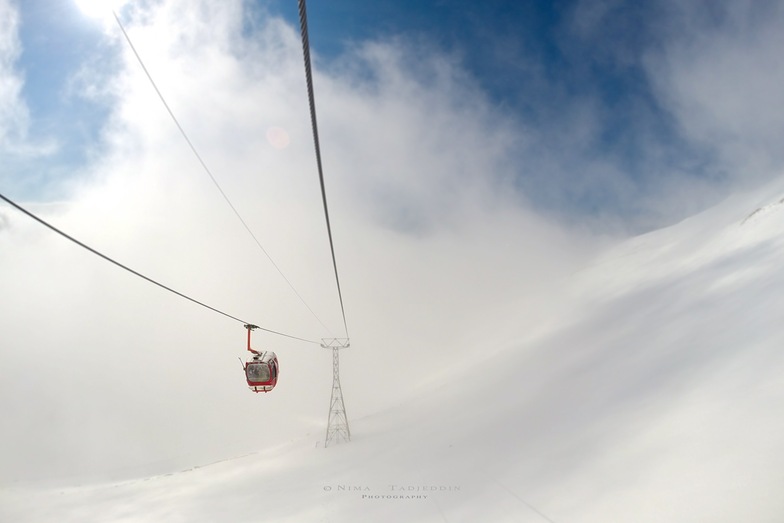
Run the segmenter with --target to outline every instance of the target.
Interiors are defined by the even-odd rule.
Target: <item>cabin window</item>
[[[246,370],[247,380],[254,382],[265,382],[270,380],[270,374],[268,366],[265,364],[253,363],[249,363]]]

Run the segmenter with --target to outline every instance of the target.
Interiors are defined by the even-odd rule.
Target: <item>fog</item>
[[[435,378],[492,334],[495,339],[535,332],[549,312],[562,306],[563,283],[624,231],[672,219],[753,179],[769,178],[780,166],[777,146],[783,111],[769,86],[778,82],[776,16],[755,19],[753,27],[728,33],[693,22],[700,17],[677,10],[667,28],[695,28],[643,56],[657,97],[691,142],[715,152],[699,176],[667,161],[657,164],[644,184],[590,147],[597,118],[590,102],[574,107],[556,127],[531,125],[494,105],[451,57],[433,52],[419,56],[401,41],[360,43],[337,62],[321,62],[316,46],[314,79],[331,218],[352,347],[342,353],[342,381],[349,415],[356,418],[395,405]],[[319,192],[297,28],[262,12],[251,18],[242,2],[173,2],[129,6],[122,12],[131,38],[167,102],[224,191],[272,259],[317,317],[310,313],[237,219],[188,147],[116,27],[106,24],[104,40],[113,62],[87,61],[74,75],[70,89],[108,112],[87,164],[40,193],[60,196],[19,202],[88,245],[155,280],[242,320],[316,342],[323,337],[344,336]],[[275,350],[281,358],[281,380],[274,394],[259,397],[246,390],[238,357],[245,358],[243,325],[149,284],[62,239],[9,207],[0,207],[0,352],[0,411],[4,416],[0,464],[0,482],[47,480],[68,482],[159,473],[247,452],[325,429],[332,356],[315,344],[256,331],[254,345]],[[2,43],[0,109],[3,152],[10,161],[56,147],[49,138],[27,137],[26,108],[20,93],[19,44],[12,15]],[[543,209],[541,196],[572,192],[591,195],[608,193],[638,214],[586,214],[555,196],[558,206]],[[721,83],[743,62],[743,83],[759,79],[758,97]],[[721,60],[710,60],[718,40],[727,48]],[[500,327],[487,320],[511,312],[513,318]],[[7,172],[0,178],[15,186],[24,183]],[[580,27],[586,38],[599,38],[588,25]],[[1,2],[3,12],[16,13],[14,3]],[[762,129],[750,114],[765,114]],[[741,62],[746,49],[759,60]],[[742,9],[727,20],[745,19]]]

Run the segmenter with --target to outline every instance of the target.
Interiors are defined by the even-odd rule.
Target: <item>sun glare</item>
[[[75,3],[84,14],[90,17],[103,19],[104,18],[111,18],[113,10],[119,9],[124,4],[126,0],[75,0]]]

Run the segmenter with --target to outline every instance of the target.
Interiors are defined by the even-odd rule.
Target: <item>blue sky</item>
[[[358,71],[351,54],[369,42],[388,42],[403,50],[405,72],[427,86],[431,56],[449,59],[456,72],[454,80],[466,87],[466,104],[485,105],[499,117],[499,126],[512,125],[528,138],[519,148],[517,188],[534,206],[547,213],[601,219],[604,215],[637,221],[642,229],[666,224],[715,201],[734,186],[774,176],[782,164],[782,155],[775,151],[784,118],[777,91],[781,61],[777,56],[776,22],[782,19],[782,2],[662,2],[642,4],[614,0],[546,2],[530,1],[452,2],[382,1],[370,3],[342,0],[309,4],[311,42],[317,65],[327,74],[340,75],[343,69]],[[4,61],[23,83],[15,101],[28,116],[15,129],[16,137],[6,150],[4,181],[25,198],[52,198],[61,195],[57,181],[74,176],[101,152],[101,134],[112,109],[110,100],[97,93],[85,95],[86,85],[101,85],[86,74],[111,76],[120,66],[117,57],[123,50],[116,25],[86,17],[73,2],[5,1],[18,15],[16,57]],[[259,19],[280,15],[296,28],[296,1],[244,2],[247,17]],[[130,25],[133,8],[157,3],[138,1],[124,7],[121,14]],[[756,113],[765,117],[767,129],[754,123]],[[750,99],[745,92],[761,94]]]
[[[9,159],[17,159],[18,178],[14,180],[25,197],[58,197],[57,190],[51,187],[58,179],[70,177],[87,162],[90,153],[99,141],[101,127],[107,115],[106,108],[78,95],[74,87],[79,70],[84,63],[110,56],[110,49],[101,49],[106,43],[95,21],[87,18],[73,2],[54,3],[36,0],[16,4],[19,18],[18,35],[21,54],[13,67],[23,80],[21,101],[27,112],[27,121],[20,126],[21,139],[34,144],[57,142],[57,146],[41,154],[8,155]]]
[[[312,40],[327,61],[340,56],[359,41],[396,39],[415,47],[414,53],[444,53],[453,57],[467,73],[466,81],[474,81],[495,107],[541,132],[544,147],[571,125],[571,113],[581,111],[584,104],[590,104],[599,115],[588,147],[593,155],[602,156],[626,173],[628,180],[642,192],[650,182],[651,171],[661,167],[648,151],[650,145],[667,150],[669,165],[689,164],[687,176],[706,177],[709,159],[700,148],[684,142],[671,115],[655,99],[641,56],[663,36],[654,29],[664,15],[662,6],[620,2],[528,1],[452,2],[383,1],[368,4],[347,0],[327,3],[317,2],[308,8],[313,21]],[[632,205],[599,188],[586,192],[558,191],[538,194],[542,207],[569,205],[589,214],[601,213],[604,206],[612,212],[633,213]],[[273,11],[279,9],[288,19],[296,21],[295,3],[271,2]],[[537,182],[521,174],[519,182],[523,191],[534,190]],[[582,16],[601,26],[580,31],[578,19]],[[599,14],[580,14],[595,7]],[[569,185],[568,177],[560,182]]]

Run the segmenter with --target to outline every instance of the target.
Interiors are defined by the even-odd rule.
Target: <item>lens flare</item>
[[[278,127],[270,127],[266,133],[266,137],[269,143],[276,149],[281,150],[285,148],[289,145],[290,141],[289,135],[285,129]]]

